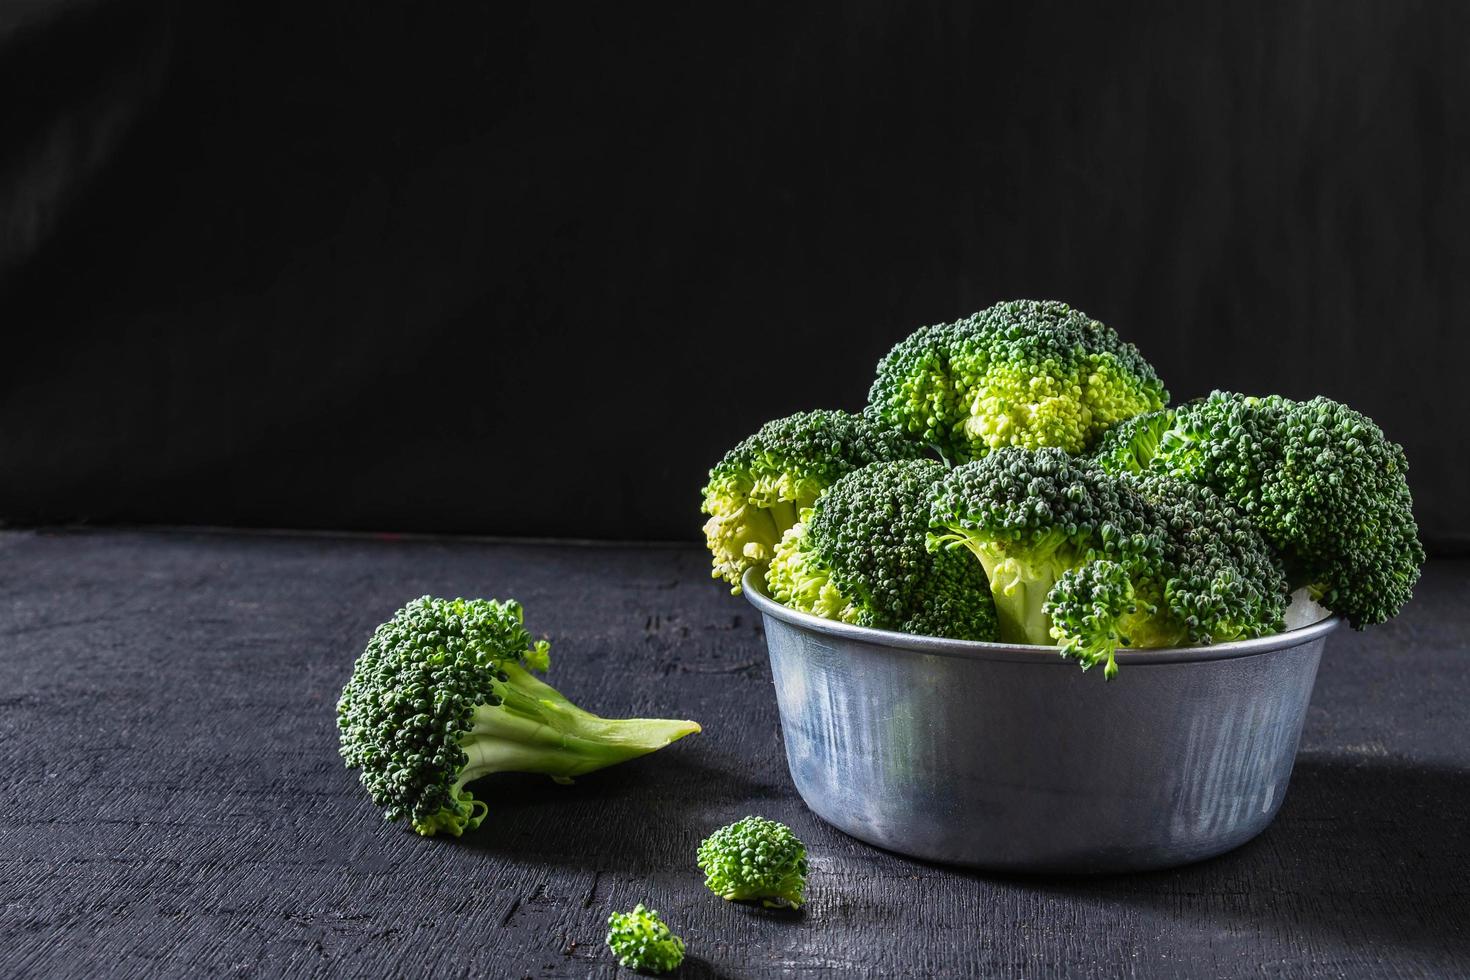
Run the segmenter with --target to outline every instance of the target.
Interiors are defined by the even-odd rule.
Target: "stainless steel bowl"
[[[795,786],[813,813],[858,839],[914,857],[1008,871],[1079,873],[1131,871],[1175,866],[1217,855],[1251,840],[1272,821],[1286,792],[1325,637],[1341,623],[1336,616],[1271,637],[1191,648],[1120,653],[1118,678],[1106,683],[1100,670],[1084,672],[1054,648],[938,639],[851,626],[789,610],[766,596],[761,568],[745,575],[743,590],[764,620],[788,761]]]

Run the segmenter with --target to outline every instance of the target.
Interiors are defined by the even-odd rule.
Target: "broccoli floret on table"
[[[488,806],[465,788],[472,781],[496,772],[544,773],[561,782],[651,752],[700,729],[693,721],[653,719],[605,719],[582,710],[530,672],[549,667],[549,643],[533,641],[525,628],[520,603],[478,599],[436,599],[425,596],[409,603],[377,629],[355,665],[337,706],[341,753],[348,766],[361,769],[361,782],[389,820],[405,819],[425,837],[442,831],[456,836],[481,824]]]
[[[684,941],[673,933],[659,916],[658,912],[640,903],[630,912],[614,912],[609,917],[606,944],[624,968],[653,973],[664,973],[676,969],[683,961],[686,947]]]
[[[723,899],[736,901],[761,901],[764,906],[798,908],[803,904],[808,866],[805,846],[786,825],[757,816],[749,816],[717,831],[701,843],[696,859],[706,876],[706,886]]]

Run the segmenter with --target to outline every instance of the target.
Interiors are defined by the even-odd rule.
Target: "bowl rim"
[[[983,660],[1018,661],[1076,667],[1077,661],[1060,655],[1060,647],[939,638],[853,625],[794,610],[775,601],[766,594],[762,563],[747,569],[742,577],[742,592],[750,603],[762,614],[803,630],[886,648],[943,656]],[[1254,656],[1303,645],[1324,637],[1342,624],[1342,617],[1335,614],[1309,625],[1258,638],[1187,647],[1119,651],[1116,658],[1120,666],[1190,662],[1205,662]]]

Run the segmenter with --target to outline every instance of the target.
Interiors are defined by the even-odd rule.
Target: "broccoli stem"
[[[486,775],[506,771],[544,773],[561,782],[654,751],[701,729],[696,722],[659,719],[606,719],[580,709],[551,687],[517,664],[507,663],[502,668],[508,679],[496,689],[503,702],[499,705],[481,705],[474,710],[472,730],[459,741],[468,758],[456,781],[456,789]]]
[[[1048,595],[1060,576],[1081,560],[1071,539],[1061,532],[1044,535],[1031,543],[1007,543],[988,539],[971,529],[947,528],[948,534],[931,536],[931,545],[947,546],[962,545],[972,552],[984,567],[995,603],[1001,642],[1036,645],[1052,645],[1051,619],[1042,609]]]
[[[795,525],[799,519],[799,510],[797,502],[779,499],[773,502],[767,511],[775,531],[772,547],[778,542],[786,530]]]
[[[1001,642],[1041,645],[1054,644],[1050,631],[1051,619],[1042,609],[1056,578],[1056,574],[1043,574],[1052,570],[1031,568],[1014,558],[1005,558],[999,561],[991,561],[986,567],[996,608]]]

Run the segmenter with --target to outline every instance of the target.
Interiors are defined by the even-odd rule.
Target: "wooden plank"
[[[619,972],[601,944],[607,912],[644,901],[662,910],[691,947],[682,977],[806,976],[1427,977],[1470,972],[1470,833],[1470,745],[1464,683],[1470,655],[1470,561],[1434,563],[1402,619],[1367,633],[1339,633],[1329,643],[1291,791],[1276,823],[1258,840],[1223,858],[1177,871],[1107,879],[1004,878],[915,862],[859,844],[816,820],[795,795],[787,775],[758,618],[706,576],[704,554],[690,547],[571,546],[408,540],[114,531],[0,534],[0,976],[612,976]],[[552,683],[600,714],[695,717],[706,731],[658,754],[562,787],[532,776],[496,779],[487,826],[462,840],[424,840],[382,820],[335,754],[334,699],[369,631],[405,600],[427,592],[521,598],[532,629],[553,639]],[[808,910],[788,916],[724,903],[705,892],[692,855],[703,834],[750,812],[789,822],[810,846],[813,867]]]

